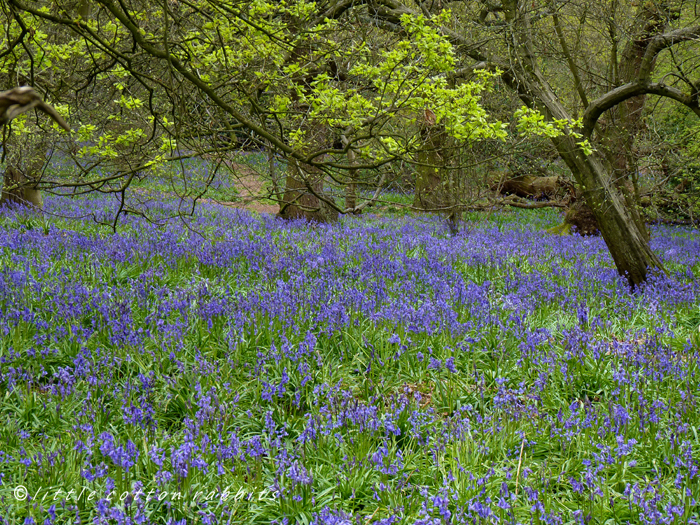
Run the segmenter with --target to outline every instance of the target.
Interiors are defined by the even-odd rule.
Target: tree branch
[[[591,134],[595,125],[602,114],[609,109],[633,97],[648,94],[653,94],[673,99],[685,105],[700,117],[700,107],[698,103],[698,91],[691,94],[686,94],[678,89],[660,82],[658,83],[647,82],[643,80],[635,80],[608,92],[591,103],[585,112],[583,118],[583,135],[588,138]]]
[[[652,73],[656,56],[663,50],[673,46],[679,43],[694,40],[700,40],[700,26],[692,26],[679,29],[666,33],[657,36],[652,39],[647,47],[640,70],[639,75],[639,79],[648,79]]]
[[[555,12],[552,17],[556,33],[566,59],[569,69],[573,75],[575,88],[585,109],[589,104],[579,73],[578,67],[569,48],[565,38],[559,17]]]

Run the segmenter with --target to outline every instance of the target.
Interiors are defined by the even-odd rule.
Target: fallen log
[[[549,199],[557,195],[569,193],[570,189],[569,185],[557,176],[540,177],[527,175],[501,180],[490,188],[504,195],[513,195],[524,198]]]

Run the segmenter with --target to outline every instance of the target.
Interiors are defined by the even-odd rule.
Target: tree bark
[[[40,130],[39,132],[19,138],[11,135],[6,144],[8,151],[7,166],[3,175],[3,186],[0,204],[20,204],[41,209],[43,208],[43,201],[39,187],[42,176],[49,144],[48,140]]]
[[[430,111],[426,111],[426,118],[428,122],[423,124],[421,131],[422,145],[416,155],[416,178],[413,207],[426,211],[436,211],[448,205],[446,195],[445,164],[446,166],[445,149],[447,137],[444,129],[433,121],[434,117]]]
[[[345,188],[345,208],[346,212],[359,213],[359,211],[354,211],[357,207],[357,169],[350,169],[348,172],[348,177],[349,181]],[[350,146],[347,150],[347,157],[349,165],[354,165],[356,162],[356,153]],[[342,139],[342,143],[344,147],[347,147],[349,143],[348,139],[343,134]]]
[[[649,239],[649,235],[640,212],[639,195],[636,173],[637,169],[637,160],[633,150],[635,139],[643,126],[642,116],[646,100],[646,93],[628,99],[611,110],[611,124],[606,126],[604,143],[613,172],[616,186],[625,199],[631,215],[640,231]],[[614,86],[630,82],[638,78],[644,64],[647,47],[652,39],[666,30],[669,12],[668,6],[649,3],[640,7],[633,23],[633,28],[638,32],[626,43],[616,68],[617,76],[611,80]],[[647,59],[650,63],[646,66],[653,70],[656,63],[656,56]]]
[[[286,181],[284,194],[280,206],[279,216],[286,219],[304,219],[315,222],[329,222],[338,219],[338,211],[318,197],[324,195],[324,175],[321,170],[313,166],[304,164],[295,159],[290,159],[288,164]]]
[[[459,231],[459,224],[462,214],[460,204],[459,185],[456,176],[456,172],[450,169],[454,149],[450,139],[443,126],[436,124],[434,114],[429,110],[425,111],[426,120],[421,129],[423,144],[416,154],[416,180],[414,194],[414,208],[441,213],[445,217],[447,225],[451,234],[456,235]]]
[[[663,271],[662,263],[649,246],[646,232],[641,232],[628,209],[624,198],[619,192],[605,166],[595,155],[586,155],[571,137],[561,137],[553,141],[560,154],[582,188],[585,200],[595,216],[602,236],[610,252],[619,274],[625,277],[633,288],[647,280],[650,271]]]
[[[337,220],[339,211],[324,200],[332,198],[324,193],[324,187],[325,173],[319,168],[294,158],[288,160],[285,188],[278,216],[287,219],[304,219],[316,222],[326,222]],[[309,143],[305,151],[306,153],[320,149],[326,144],[327,130],[323,124],[306,126],[306,133]]]

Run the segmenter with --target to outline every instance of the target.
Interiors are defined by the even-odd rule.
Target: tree
[[[212,137],[243,128],[288,162],[287,187],[274,193],[293,217],[317,213],[324,207],[340,212],[356,212],[362,205],[347,210],[325,191],[326,184],[338,187],[359,182],[386,183],[387,166],[400,159],[422,164],[445,163],[437,133],[429,132],[419,123],[428,110],[435,115],[435,124],[455,140],[467,142],[504,135],[502,123],[490,121],[480,102],[480,95],[496,74],[526,105],[517,115],[520,131],[547,136],[572,174],[594,214],[619,272],[634,286],[646,280],[649,272],[663,267],[649,247],[646,231],[635,209],[631,162],[610,158],[616,142],[629,147],[639,121],[639,97],[654,95],[674,99],[698,114],[698,83],[677,67],[674,82],[653,76],[662,54],[687,46],[696,46],[700,32],[695,15],[683,2],[648,2],[611,11],[614,17],[592,16],[591,2],[548,0],[483,0],[479,2],[441,2],[385,0],[341,0],[280,2],[198,1],[186,3],[94,0],[91,21],[72,14],[72,3],[55,0],[51,11],[21,0],[9,0],[17,28],[46,25],[63,31],[81,44],[80,60],[101,72],[123,71],[139,92],[125,103],[144,106],[133,115],[149,115],[148,137],[135,137],[130,145],[150,154],[149,144],[162,140],[165,149],[120,173],[126,187],[134,174],[186,154],[224,156],[235,147],[212,144]],[[578,34],[587,40],[593,33],[611,36],[594,40],[584,68],[567,42],[574,21],[578,19]],[[600,56],[608,56],[609,81],[599,83]],[[620,114],[617,135],[601,116]],[[617,21],[631,13],[638,27],[625,28]],[[18,29],[9,41],[16,47],[27,36]],[[557,45],[561,67],[547,55]]]
[[[45,113],[66,131],[70,131],[69,126],[52,106],[44,102],[38,94],[30,87],[19,87],[0,93],[0,127],[3,127],[20,115],[35,108]],[[42,207],[41,196],[34,186],[26,178],[23,174],[11,166],[6,173],[5,184],[0,203],[14,202]]]
[[[340,212],[358,212],[367,201],[346,210],[324,190],[325,183],[338,188],[346,184],[370,183],[375,186],[390,182],[389,170],[383,169],[397,159],[408,159],[420,146],[420,130],[414,121],[430,105],[451,134],[462,140],[502,135],[502,124],[489,121],[479,102],[479,94],[487,87],[490,75],[486,72],[458,86],[447,86],[446,76],[453,64],[451,44],[421,16],[403,18],[401,34],[361,35],[355,30],[353,2],[225,2],[202,0],[187,4],[134,2],[127,4],[105,0],[92,2],[92,19],[77,16],[72,2],[52,2],[51,10],[16,0],[10,17],[17,27],[14,49],[20,49],[21,27],[51,28],[73,43],[73,55],[108,109],[115,87],[124,93],[119,99],[125,114],[109,113],[102,120],[111,124],[98,131],[86,123],[77,132],[83,141],[94,144],[83,149],[83,157],[105,164],[133,156],[118,149],[119,144],[129,144],[141,160],[99,179],[86,176],[90,166],[80,165],[87,178],[72,185],[123,192],[134,176],[186,155],[208,156],[225,164],[236,144],[219,142],[218,137],[246,128],[255,142],[285,159],[287,169],[286,188],[275,188],[269,196],[280,200],[282,216],[322,218]],[[149,120],[142,128],[115,125],[125,118]],[[152,148],[160,139],[164,147],[159,155]],[[90,121],[88,112],[77,120]]]
[[[662,270],[661,262],[649,247],[646,232],[637,214],[619,171],[628,171],[627,163],[616,162],[611,165],[604,153],[606,138],[599,121],[607,111],[623,106],[623,134],[616,135],[609,143],[628,142],[634,134],[640,114],[635,108],[647,94],[674,99],[700,116],[699,98],[700,80],[692,80],[680,70],[677,75],[678,82],[671,83],[653,76],[660,53],[685,45],[696,46],[700,35],[697,16],[684,2],[643,2],[633,8],[636,27],[626,35],[614,35],[606,55],[610,57],[609,67],[618,72],[612,85],[585,85],[574,56],[566,47],[562,29],[556,18],[569,8],[591,5],[587,2],[573,2],[506,0],[501,1],[483,0],[476,12],[460,2],[448,2],[456,9],[451,25],[443,27],[467,64],[500,69],[503,82],[515,91],[527,107],[535,110],[551,123],[567,123],[560,133],[550,133],[550,139],[581,189],[598,222],[603,236],[619,272],[634,286],[645,281],[650,270]],[[581,99],[572,107],[566,106],[566,87],[558,88],[555,81],[562,76],[562,70],[544,71],[545,60],[537,53],[558,40],[568,64],[571,81]],[[429,13],[427,2],[410,3],[393,0],[376,0],[371,3],[378,22],[387,26],[406,13]],[[550,38],[546,44],[536,37],[547,29],[558,27],[561,38]],[[608,29],[600,18],[588,23],[588,31]],[[623,39],[628,41],[621,58],[617,50]],[[537,124],[534,116],[530,123]],[[461,32],[454,27],[466,29]]]

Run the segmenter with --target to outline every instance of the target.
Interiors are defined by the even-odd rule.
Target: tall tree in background
[[[662,263],[649,247],[647,233],[633,206],[634,201],[627,184],[628,161],[604,155],[606,148],[615,142],[629,144],[641,116],[635,106],[643,105],[644,97],[651,94],[674,99],[700,115],[698,103],[700,80],[677,74],[681,82],[673,83],[653,76],[660,53],[685,45],[699,47],[700,31],[697,14],[689,2],[649,2],[627,7],[624,13],[632,16],[635,25],[626,32],[614,34],[609,42],[598,37],[590,43],[609,58],[608,68],[617,73],[612,84],[587,83],[576,62],[577,57],[568,49],[559,20],[565,13],[579,14],[592,3],[561,1],[485,0],[469,5],[459,2],[444,2],[439,5],[455,8],[452,23],[443,27],[463,59],[462,66],[492,67],[501,70],[503,81],[515,91],[526,106],[544,116],[544,121],[526,110],[523,115],[531,130],[547,122],[556,125],[564,123],[559,134],[544,129],[582,191],[586,201],[595,214],[602,234],[619,271],[633,286],[645,281],[650,270],[662,270]],[[388,27],[405,13],[428,13],[435,2],[401,2],[397,0],[374,0],[370,2],[378,22]],[[609,31],[610,11],[603,17],[581,17],[581,30],[588,39]],[[562,69],[549,67],[546,50],[557,40],[568,63],[571,81],[563,83]],[[607,111],[621,107],[622,132],[611,137],[601,130],[600,119]],[[567,105],[569,90],[573,84],[581,99],[573,105]],[[597,73],[592,70],[589,79]]]

